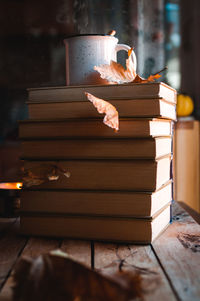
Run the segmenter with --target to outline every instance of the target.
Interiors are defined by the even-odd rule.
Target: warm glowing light
[[[22,183],[16,183],[16,187],[17,189],[21,189],[22,187]]]
[[[21,189],[22,187],[22,183],[18,182],[12,182],[10,183],[0,183],[0,189]]]

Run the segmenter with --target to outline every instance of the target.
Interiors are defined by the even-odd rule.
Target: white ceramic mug
[[[102,64],[110,64],[110,60],[117,61],[117,52],[121,50],[129,51],[130,47],[125,44],[118,44],[118,38],[108,35],[81,35],[77,36],[70,37],[64,40],[66,51],[66,85],[79,85],[102,84],[108,84],[107,81],[100,78],[100,74],[94,70],[94,66],[98,66]],[[136,69],[136,58],[134,52],[132,51],[131,55]]]

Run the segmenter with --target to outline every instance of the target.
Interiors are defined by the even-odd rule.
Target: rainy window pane
[[[168,67],[167,78],[166,78],[168,83],[176,89],[179,90],[180,86],[181,77],[180,74],[180,62],[179,55],[181,38],[180,37],[180,6],[179,1],[174,2],[176,1],[170,2],[172,1],[168,1],[165,5],[165,26],[166,30],[165,31],[166,35],[165,46],[166,64]]]
[[[111,30],[116,30],[116,35],[120,43],[127,44],[134,48],[137,56],[138,64],[137,72],[143,77],[147,77],[151,74],[159,71],[167,64],[168,72],[163,74],[162,80],[179,90],[180,82],[180,75],[179,50],[180,44],[179,23],[180,7],[178,0],[167,1],[163,0],[107,0],[103,1],[95,0],[45,0],[41,1],[9,0],[1,0],[0,5],[1,15],[0,20],[1,24],[0,29],[0,103],[1,107],[0,114],[0,142],[3,143],[8,140],[17,139],[17,120],[29,118],[26,105],[27,97],[27,88],[31,87],[65,85],[65,47],[63,41],[69,35],[88,33],[106,34]],[[124,65],[127,54],[120,50],[118,59],[120,63]]]

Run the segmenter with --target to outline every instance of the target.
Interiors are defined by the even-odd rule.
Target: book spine
[[[98,190],[120,190],[153,191],[169,180],[170,158],[166,157],[159,162],[151,160],[82,160],[52,161],[25,161],[24,165],[25,171],[25,175],[23,181],[24,183],[26,180],[26,185],[32,185],[33,189],[38,187],[42,189],[55,189]],[[162,168],[162,176],[158,179],[157,169],[159,166],[159,173]]]
[[[92,104],[88,101],[76,102],[60,102],[56,101],[54,102],[28,102],[27,104],[28,106],[29,118],[34,119],[64,118],[98,118],[99,114]],[[119,118],[126,117],[164,117],[174,119],[176,118],[175,107],[172,103],[166,102],[161,99],[144,99],[128,100],[122,99],[124,100],[111,100],[110,103],[115,106],[119,114]]]
[[[22,234],[59,237],[63,237],[85,239],[106,240],[134,242],[138,242],[149,243],[151,240],[151,221],[146,221],[131,219],[111,219],[92,217],[94,218],[84,217],[59,217],[51,216],[53,217],[41,216],[25,216],[21,215],[20,224],[20,231]],[[137,232],[132,230],[137,228]]]
[[[146,158],[153,159],[157,157],[157,142],[153,139],[149,138],[149,139],[80,139],[59,139],[33,140],[35,139],[22,141],[21,145],[22,153],[22,158],[31,159],[62,159],[119,159],[125,158],[123,159]],[[170,154],[169,147],[167,147],[167,144],[163,138],[162,141],[166,147],[166,152],[160,152],[159,155],[165,155]],[[169,139],[168,137],[167,141],[167,143]]]
[[[47,101],[51,102],[58,99],[61,101],[82,101],[86,100],[85,92],[93,94],[97,97],[102,98],[106,100],[117,99],[122,99],[126,96],[127,99],[150,98],[155,98],[162,97],[171,102],[176,104],[176,95],[175,90],[168,86],[161,83],[150,83],[146,84],[121,85],[90,86],[68,87],[60,87],[36,89],[28,89],[28,97],[29,101]]]
[[[93,120],[91,119],[85,119],[47,120],[39,121],[39,120],[23,122],[19,123],[19,138],[29,138],[33,137],[38,138],[42,137],[44,138],[55,137],[59,138],[63,137],[68,138],[79,138],[83,137],[94,138],[141,138],[156,136],[167,136],[171,135],[171,121],[162,119],[140,119],[129,118],[125,119],[120,119],[120,128],[118,132],[114,132],[111,128],[103,124],[102,119]],[[153,131],[150,130],[150,124]]]

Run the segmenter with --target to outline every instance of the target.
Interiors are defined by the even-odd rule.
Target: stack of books
[[[24,162],[25,178],[28,184],[21,190],[21,232],[25,234],[113,241],[139,243],[150,243],[170,224],[170,206],[172,198],[172,182],[170,170],[172,154],[172,128],[173,122],[176,118],[176,91],[163,83],[143,83],[120,85],[34,88],[28,90],[28,103],[29,119],[19,122],[19,136],[22,142],[22,154]],[[87,100],[84,92],[88,92],[113,104],[119,112],[119,131],[117,132],[102,123],[103,116],[97,112],[92,103]]]

